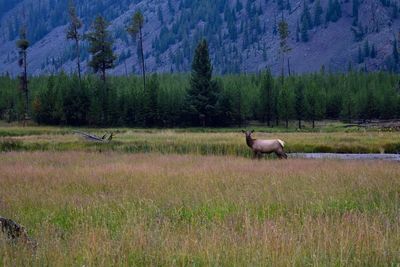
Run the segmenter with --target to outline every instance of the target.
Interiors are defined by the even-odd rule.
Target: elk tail
[[[280,143],[280,144],[282,147],[283,149],[285,145],[285,142],[279,139],[276,140]]]

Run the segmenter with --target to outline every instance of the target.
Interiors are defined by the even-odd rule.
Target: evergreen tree
[[[240,0],[237,0],[236,3],[236,12],[240,12],[243,8],[243,6]]]
[[[308,29],[307,22],[304,20],[302,20],[301,33],[301,38],[302,42],[308,42],[309,40],[308,33]]]
[[[288,24],[284,18],[282,12],[282,17],[280,23],[279,21],[278,29],[280,41],[280,52],[282,60],[281,72],[282,78],[282,82],[283,84],[284,76],[285,55],[285,54],[289,52],[290,52],[291,49],[288,44],[289,30]]]
[[[399,61],[399,54],[397,46],[397,41],[395,38],[394,41],[392,43],[393,48],[392,52],[393,50],[392,54],[395,64],[397,65]]]
[[[55,78],[52,74],[48,79],[47,85],[39,94],[35,96],[33,107],[35,121],[39,124],[50,124],[55,125],[59,123],[59,121],[54,119],[53,113],[55,109],[56,96],[55,87]]]
[[[354,17],[354,21],[353,24],[356,25],[357,25],[358,18],[358,14],[359,6],[360,5],[359,0],[352,0],[352,16]]]
[[[389,87],[390,88],[384,88],[382,105],[381,103],[380,108],[381,119],[391,119],[396,118],[396,106],[398,97],[394,89]]]
[[[300,40],[299,35],[300,37],[300,30],[299,21],[297,21],[296,28],[296,42],[299,42]]]
[[[309,38],[308,37],[308,30],[312,28],[312,22],[311,17],[307,3],[304,0],[303,5],[303,10],[301,16],[301,27],[300,32],[301,30],[301,40],[304,42],[308,42]]]
[[[163,13],[161,7],[162,6],[158,6],[158,8],[157,12],[158,18],[161,24],[164,24],[164,18]]]
[[[365,120],[369,120],[380,117],[379,116],[379,109],[378,105],[377,100],[372,89],[370,88],[366,88],[366,91],[364,97],[363,96],[362,107],[363,107],[361,111],[360,118],[361,118]]]
[[[323,118],[324,110],[324,98],[321,92],[314,83],[311,83],[306,95],[307,109],[307,115],[308,119],[312,121],[312,128],[315,128],[315,121],[320,119]]]
[[[236,85],[235,85],[231,88],[230,101],[230,108],[229,113],[231,114],[231,118],[235,124],[239,127],[242,127],[246,117],[245,97],[244,95],[243,88],[240,87]]]
[[[372,44],[370,55],[371,58],[375,58],[377,55],[377,53],[376,48],[374,44]]]
[[[392,5],[392,9],[391,18],[394,20],[398,18],[398,7],[396,2],[393,2]]]
[[[304,1],[303,4],[303,11],[301,15],[301,21],[305,23],[307,28],[307,30],[313,28],[313,24],[312,21],[311,16],[308,5],[306,1]]]
[[[333,22],[335,22],[339,20],[339,17],[340,19],[342,15],[341,6],[338,0],[329,0],[326,15],[326,23],[330,21]]]
[[[351,122],[352,118],[353,120],[355,116],[355,102],[354,97],[351,92],[350,89],[351,88],[347,88],[344,93],[343,96],[343,100],[341,110],[341,119],[346,122]]]
[[[196,49],[192,65],[192,70],[190,82],[190,87],[187,94],[186,101],[186,107],[188,118],[191,124],[205,126],[212,126],[216,118],[216,106],[219,94],[219,88],[215,81],[212,80],[212,71],[213,71],[209,54],[207,41],[203,39],[199,43]]]
[[[24,117],[24,127],[29,116],[29,97],[28,86],[27,65],[27,50],[29,46],[29,42],[27,39],[27,31],[25,26],[22,26],[21,30],[20,31],[20,38],[17,42],[17,46],[19,55],[19,59],[18,63],[22,70],[20,77],[19,75],[20,84],[20,88],[25,98]]]
[[[285,85],[279,90],[278,103],[278,109],[279,117],[283,119],[285,122],[285,126],[287,129],[289,125],[289,121],[292,117],[294,112],[293,111],[294,96],[293,95],[292,90],[289,89],[287,85]]]
[[[304,85],[302,81],[298,81],[300,82],[297,82],[295,90],[295,108],[296,118],[298,121],[298,126],[300,130],[302,127],[301,122],[304,118],[305,112]]]
[[[159,83],[157,75],[155,74],[150,80],[148,84],[148,88],[144,91],[145,96],[144,111],[145,122],[145,126],[150,127],[152,127],[158,124],[159,120],[158,94],[160,89],[159,88]]]
[[[364,43],[364,57],[370,57],[370,48],[368,40],[367,39]]]
[[[317,26],[321,25],[322,21],[321,23],[321,15],[323,14],[323,10],[321,4],[320,5],[320,0],[317,0],[314,8],[314,25]]]
[[[77,15],[75,6],[73,4],[72,0],[70,0],[69,5],[69,13],[70,23],[68,27],[67,34],[67,39],[73,40],[75,43],[75,55],[77,59],[77,69],[78,73],[79,81],[81,81],[81,76],[80,55],[80,47],[79,42],[81,38],[79,31],[82,27],[83,26],[82,22],[78,16]]]
[[[284,10],[285,6],[284,5],[284,0],[277,0],[278,9],[281,11]]]
[[[137,37],[135,36],[139,35],[139,46],[141,58],[142,68],[143,82],[144,90],[146,87],[146,79],[145,62],[144,58],[143,41],[143,33],[144,19],[143,14],[139,11],[137,11],[134,15],[132,19],[131,23],[128,27],[127,31],[133,36],[131,37]]]
[[[273,31],[273,35],[276,35],[278,32],[278,30],[276,18],[276,14],[275,13],[274,18]]]
[[[87,36],[89,43],[89,52],[93,55],[89,63],[89,66],[92,67],[95,73],[101,72],[101,79],[105,84],[106,80],[106,70],[114,67],[114,63],[116,59],[112,49],[113,41],[107,29],[109,24],[102,16],[98,16],[92,26],[92,30]]]
[[[359,64],[363,62],[364,61],[364,57],[360,46],[358,48],[358,62]]]
[[[89,110],[90,102],[87,85],[84,81],[79,80],[79,77],[73,76],[70,82],[65,81],[64,90],[64,95],[62,101],[61,101],[63,109],[63,116],[65,121],[67,125],[79,126],[83,125],[87,125],[87,115]]]
[[[260,113],[262,121],[262,123],[266,121],[268,126],[272,125],[271,124],[271,120],[273,119],[274,115],[274,82],[273,77],[269,69],[266,72],[262,74],[262,80],[260,88]]]

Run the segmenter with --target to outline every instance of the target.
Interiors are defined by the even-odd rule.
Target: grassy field
[[[117,134],[110,144],[89,143],[74,133],[72,128],[43,127],[19,127],[0,124],[0,216],[11,218],[27,227],[30,236],[39,243],[36,251],[19,243],[9,243],[0,235],[0,266],[222,266],[399,266],[400,259],[400,165],[394,162],[372,161],[311,160],[291,159],[286,161],[270,160],[255,161],[248,159],[251,154],[239,129],[185,129],[159,130],[118,128],[114,129],[79,129],[99,135],[113,131]],[[354,128],[343,128],[340,124],[327,127],[299,132],[277,128],[256,128],[255,138],[279,138],[286,142],[286,152],[395,153],[400,153],[400,136],[398,132],[387,132]]]
[[[116,129],[81,129],[85,131],[101,135],[107,131],[117,133],[111,144],[95,144],[87,142],[74,133],[72,128],[38,127],[29,127],[25,128],[13,127],[0,127],[0,151],[114,151],[136,153],[156,152],[167,154],[179,154],[218,155],[251,156],[250,150],[246,146],[243,135],[239,129],[208,129],[204,130],[192,129],[157,130],[120,128]],[[400,132],[367,131],[363,129],[349,129],[329,127],[317,131],[291,132],[281,132],[282,129],[256,128],[255,137],[269,139],[279,138],[286,142],[286,152],[319,152],[342,153],[400,153]]]
[[[40,243],[35,251],[0,241],[0,266],[114,266],[201,266],[205,265],[224,266],[397,266],[400,262],[400,164],[391,162],[377,162],[321,160],[255,161],[241,157],[217,156],[144,154],[71,152],[12,152],[0,154],[0,214],[14,219],[29,228],[29,234]]]

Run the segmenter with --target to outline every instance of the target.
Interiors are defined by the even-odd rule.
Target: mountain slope
[[[88,31],[96,15],[104,15],[111,23],[110,30],[115,38],[115,51],[119,57],[116,67],[109,72],[117,75],[140,72],[136,42],[130,39],[124,30],[133,13],[140,8],[146,19],[144,31],[146,66],[150,72],[166,72],[189,71],[195,45],[202,36],[210,42],[210,50],[216,72],[220,73],[243,72],[255,72],[268,67],[278,74],[280,68],[279,39],[276,28],[282,14],[289,24],[290,34],[289,66],[292,73],[300,73],[318,71],[323,65],[326,70],[341,71],[348,69],[350,65],[355,68],[365,68],[369,70],[396,69],[398,64],[393,56],[393,44],[400,26],[399,11],[399,0],[354,0],[350,1],[326,0],[316,1],[278,0],[221,0],[217,2],[208,0],[176,0],[162,1],[158,0],[136,1],[87,0],[77,2],[78,13],[85,23],[84,32]],[[15,74],[19,72],[17,62],[18,56],[15,44],[20,26],[25,19],[28,27],[28,34],[32,44],[29,50],[29,72],[36,75],[61,71],[74,72],[75,66],[72,42],[66,41],[65,34],[68,19],[67,12],[68,0],[0,0],[0,73],[8,73]],[[83,43],[83,61],[84,71],[89,72],[86,62],[89,56]],[[319,3],[323,12],[316,12]]]

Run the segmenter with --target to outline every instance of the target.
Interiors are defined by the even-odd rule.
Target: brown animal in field
[[[32,239],[28,236],[27,231],[24,227],[18,224],[12,220],[0,216],[0,232],[4,233],[9,240],[14,241],[21,241],[22,243],[30,245],[33,249],[37,247],[37,245],[36,241]]]
[[[263,140],[253,139],[252,137],[252,133],[254,133],[254,130],[250,131],[246,131],[242,130],[243,134],[244,132],[246,136],[246,141],[247,145],[251,148],[254,154],[254,158],[256,157],[261,158],[261,155],[264,154],[275,153],[279,159],[287,159],[287,155],[284,151],[284,148],[285,144],[282,140],[278,139],[268,140]]]

